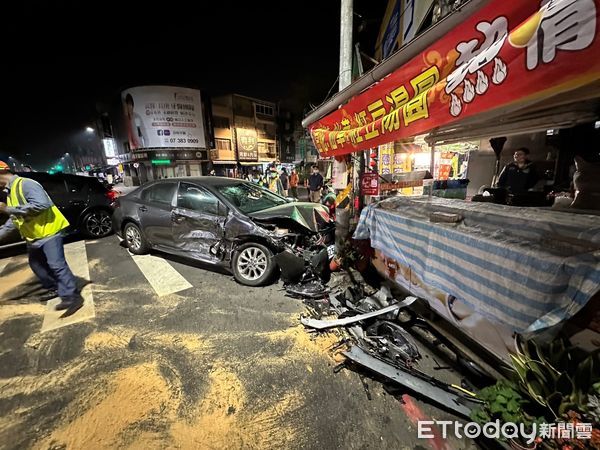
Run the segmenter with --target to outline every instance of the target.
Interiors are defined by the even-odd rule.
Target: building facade
[[[275,103],[236,94],[231,94],[213,98],[211,102],[214,145],[211,149],[210,154],[213,169],[217,175],[232,176],[237,175],[239,171],[264,170],[266,166],[278,161],[279,157],[278,144],[278,109]]]

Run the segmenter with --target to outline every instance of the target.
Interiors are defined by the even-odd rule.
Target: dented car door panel
[[[212,262],[220,260],[216,248],[224,237],[224,226],[227,216],[227,209],[220,208],[220,201],[210,192],[197,185],[185,182],[180,182],[177,198],[177,205],[171,213],[171,225],[173,240],[178,253],[187,254],[201,260]]]

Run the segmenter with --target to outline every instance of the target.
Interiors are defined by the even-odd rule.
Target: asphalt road
[[[332,373],[340,358],[329,350],[340,338],[334,333],[317,336],[307,333],[298,321],[305,309],[301,302],[285,297],[279,285],[253,289],[237,284],[231,276],[158,255],[132,258],[114,236],[98,241],[69,243],[66,254],[85,291],[86,307],[72,317],[68,325],[32,297],[38,287],[22,253],[0,260],[0,449],[107,449],[111,448],[258,449],[458,449],[475,448],[469,441],[417,438],[417,419],[453,420],[453,416],[405,395],[405,403],[386,393],[378,382],[367,380],[372,397],[369,401],[358,375],[348,370]]]

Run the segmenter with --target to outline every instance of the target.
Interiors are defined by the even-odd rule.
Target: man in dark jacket
[[[312,166],[312,173],[308,180],[309,194],[309,198],[311,202],[319,203],[321,200],[321,192],[323,185],[323,176],[319,173],[319,169],[317,165]]]
[[[289,179],[286,168],[282,168],[280,176],[280,180],[282,185],[283,196],[288,198],[289,183]]]
[[[514,161],[506,165],[499,176],[498,186],[506,189],[513,194],[521,194],[526,192],[537,184],[539,177],[534,164],[526,158],[530,151],[526,148],[518,148],[513,155]]]

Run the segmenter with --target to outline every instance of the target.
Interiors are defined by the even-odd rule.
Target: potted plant
[[[597,352],[589,354],[571,345],[567,339],[560,338],[542,346],[533,340],[525,340],[518,336],[515,343],[516,351],[511,357],[514,370],[514,377],[511,381],[503,380],[481,391],[480,396],[485,404],[473,412],[473,419],[482,424],[497,419],[503,422],[523,423],[527,426],[544,423],[550,424],[564,422],[577,431],[577,424],[591,424],[591,438],[578,438],[577,434],[569,438],[556,437],[536,440],[536,448],[567,450],[573,450],[579,448],[595,448],[600,450],[600,360]],[[513,440],[509,444],[514,448],[532,448],[521,442]]]

